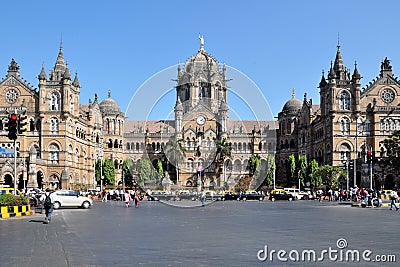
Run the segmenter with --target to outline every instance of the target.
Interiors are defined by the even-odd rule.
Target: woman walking
[[[125,204],[128,209],[131,200],[132,200],[129,192],[127,191],[129,190],[126,190],[124,196]]]

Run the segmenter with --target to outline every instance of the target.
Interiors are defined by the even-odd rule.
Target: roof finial
[[[199,33],[200,48],[200,50],[204,50],[204,37]]]
[[[337,47],[339,50],[340,46],[340,36],[338,31],[338,42]]]
[[[294,99],[296,95],[295,92],[295,88],[293,88],[292,91],[292,98]]]
[[[108,98],[111,98],[111,91],[112,90],[108,89]]]
[[[61,33],[60,46],[60,52],[62,49],[62,31]]]

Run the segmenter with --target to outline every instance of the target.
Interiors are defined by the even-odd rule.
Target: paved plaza
[[[1,247],[0,266],[287,266],[398,266],[395,262],[375,263],[376,255],[388,260],[393,254],[399,262],[399,232],[400,212],[391,211],[386,208],[356,208],[336,203],[310,201],[282,202],[234,201],[216,202],[204,207],[176,207],[157,202],[142,202],[140,208],[125,208],[124,203],[112,201],[106,203],[96,202],[93,208],[87,210],[79,209],[63,209],[55,211],[52,223],[48,225],[43,224],[43,215],[39,214],[28,217],[0,220],[0,233]],[[360,262],[347,262],[345,256],[355,251],[359,252]],[[316,260],[308,259],[311,250],[316,252]],[[279,249],[287,252],[278,259]],[[365,258],[372,260],[368,262],[362,258],[366,250]],[[335,250],[334,254],[329,255],[329,250]],[[276,251],[270,258],[272,249]],[[295,262],[297,253],[300,257]]]

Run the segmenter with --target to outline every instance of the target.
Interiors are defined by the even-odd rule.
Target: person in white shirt
[[[54,198],[55,192],[49,190],[51,189],[47,188],[45,193],[41,196],[40,200],[43,204],[45,211],[45,215],[46,215],[44,223],[47,224],[51,222],[51,218],[52,214],[54,207],[53,209],[54,202]]]

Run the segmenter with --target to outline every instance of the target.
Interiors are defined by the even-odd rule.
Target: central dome
[[[295,97],[295,92],[293,89],[292,98],[286,102],[282,110],[282,112],[286,112],[290,113],[299,111],[302,107],[303,105],[302,101],[296,98]]]
[[[115,100],[111,98],[111,93],[109,89],[108,92],[108,98],[102,101],[99,105],[99,107],[102,113],[108,114],[112,114],[121,113],[121,110],[119,106]]]

